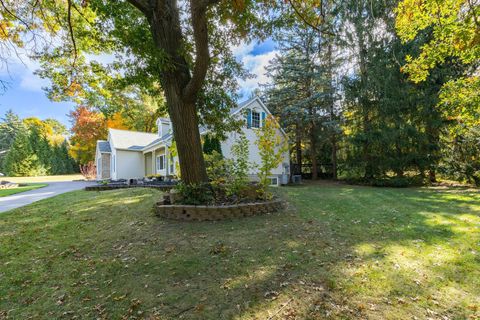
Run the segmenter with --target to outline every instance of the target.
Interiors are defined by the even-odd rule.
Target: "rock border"
[[[164,191],[168,191],[170,190],[175,186],[173,185],[129,185],[117,184],[119,185],[104,185],[86,186],[85,189],[87,191],[101,191],[112,190],[130,188],[149,188],[158,189]]]
[[[271,201],[231,205],[217,206],[206,206],[184,205],[164,205],[158,202],[155,208],[155,214],[162,218],[174,220],[189,221],[214,221],[251,216],[281,211],[285,206],[285,202],[281,200],[275,200]]]

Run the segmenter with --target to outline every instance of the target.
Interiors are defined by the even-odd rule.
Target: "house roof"
[[[103,140],[99,140],[98,142],[97,140],[97,149],[98,149],[100,153],[109,153],[111,152],[110,143],[107,141]]]
[[[110,142],[114,148],[135,151],[145,151],[161,143],[165,143],[173,138],[172,132],[164,135],[165,136],[160,137],[156,134],[132,131],[113,129],[109,129],[110,135]],[[259,97],[255,97],[239,103],[237,107],[230,110],[230,115],[234,115],[255,101],[258,100],[261,105],[267,110],[263,103],[261,101]],[[208,129],[204,127],[199,128],[201,134],[205,133]],[[156,121],[169,121],[169,119],[164,118]],[[111,148],[109,144],[107,148]],[[283,129],[281,129],[284,134]]]
[[[148,133],[132,131],[123,130],[115,129],[109,129],[110,137],[110,142],[114,148],[119,149],[135,151],[140,151],[146,146],[158,139],[158,135],[153,133]]]

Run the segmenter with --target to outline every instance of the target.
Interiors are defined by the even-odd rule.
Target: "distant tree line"
[[[29,176],[50,175],[69,174],[78,172],[78,166],[76,161],[72,157],[69,152],[70,146],[66,136],[68,132],[65,126],[56,120],[52,119],[41,120],[36,117],[21,119],[13,111],[9,110],[0,121],[0,172],[9,176]]]

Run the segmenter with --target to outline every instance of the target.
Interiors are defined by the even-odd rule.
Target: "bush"
[[[181,194],[182,198],[182,204],[189,205],[205,205],[212,204],[214,200],[214,192],[212,187],[209,183],[193,184],[188,184],[180,183],[176,185],[175,189]]]
[[[231,196],[232,195],[241,193],[247,186],[249,181],[248,176],[248,170],[251,165],[248,160],[249,158],[249,142],[244,134],[240,134],[239,138],[235,142],[232,147],[232,154],[234,157],[229,164],[231,165],[231,178],[227,187],[227,194]]]
[[[94,163],[92,162],[90,162],[85,165],[81,165],[79,166],[81,174],[88,180],[94,180],[96,177],[96,167]]]
[[[405,188],[407,187],[418,186],[424,185],[424,179],[419,176],[411,177],[405,176],[407,177],[386,177],[373,179],[355,178],[351,178],[344,180],[349,184],[370,186],[379,187]]]
[[[260,190],[259,190],[261,198],[267,200],[271,199],[273,195],[268,190],[270,183],[271,170],[279,166],[282,161],[284,152],[288,151],[288,146],[282,142],[281,138],[277,133],[278,129],[280,128],[277,120],[273,116],[269,115],[265,120],[261,129],[256,131],[257,139],[256,143],[258,147],[261,160],[261,163],[259,167]]]

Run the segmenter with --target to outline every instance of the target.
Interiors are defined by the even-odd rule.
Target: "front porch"
[[[170,151],[167,146],[163,146],[152,150],[148,150],[144,151],[144,156],[145,176],[159,175],[166,177],[171,177],[176,175],[175,160],[174,156]]]

